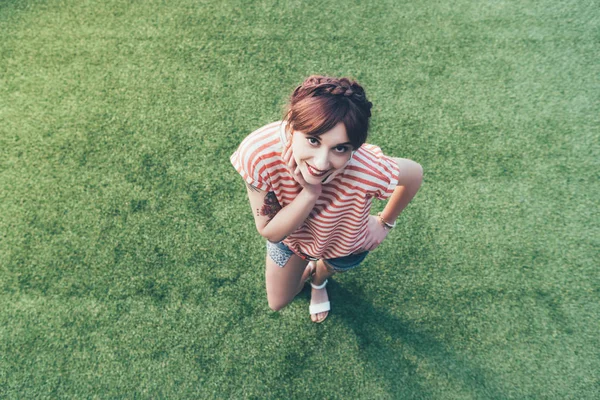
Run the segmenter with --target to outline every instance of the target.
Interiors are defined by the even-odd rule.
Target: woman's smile
[[[308,171],[311,175],[319,177],[323,176],[329,172],[330,171],[329,169],[324,171],[322,171],[312,166],[308,163],[306,163]]]

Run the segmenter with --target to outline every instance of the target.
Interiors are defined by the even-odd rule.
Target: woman
[[[248,195],[258,232],[267,239],[266,276],[268,306],[277,311],[286,306],[301,291],[305,281],[312,280],[310,314],[313,322],[323,322],[331,308],[326,289],[327,280],[331,275],[357,267],[371,251],[378,247],[394,226],[398,216],[416,194],[422,182],[422,167],[413,161],[384,155],[380,148],[366,143],[372,104],[359,84],[346,78],[311,76],[294,90],[284,120],[269,124],[249,134],[231,157],[231,162],[246,182]],[[383,200],[390,198],[382,213],[376,216],[369,214],[373,197]]]

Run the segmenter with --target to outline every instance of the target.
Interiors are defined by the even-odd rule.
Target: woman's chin
[[[302,175],[305,181],[309,184],[314,185],[321,184],[323,179],[328,175],[321,176],[317,176],[313,175],[306,171],[302,171]]]
[[[332,180],[330,178],[333,174],[333,172],[327,172],[329,173],[322,175],[324,176],[311,176],[311,181],[307,180],[307,183],[322,184],[327,183]]]
[[[315,185],[321,184],[322,178],[318,178],[313,176],[308,176],[310,177],[305,177],[305,180],[308,184]]]

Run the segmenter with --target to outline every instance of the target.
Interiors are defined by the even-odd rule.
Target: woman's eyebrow
[[[348,141],[349,142],[346,142],[334,145],[332,148],[335,147],[347,145],[351,145],[352,143]],[[320,140],[319,136],[309,135],[306,136],[312,138],[313,138],[321,142],[321,138]]]

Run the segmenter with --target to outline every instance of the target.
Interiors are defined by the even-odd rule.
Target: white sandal
[[[329,301],[326,302],[317,304],[309,306],[309,312],[312,316],[313,315],[331,310],[330,303]],[[322,289],[327,285],[328,281],[329,280],[325,280],[321,285],[315,285],[311,282],[310,284],[313,289]],[[327,317],[326,315],[326,317],[319,321],[314,321],[312,322],[319,323],[320,323],[324,321]]]

